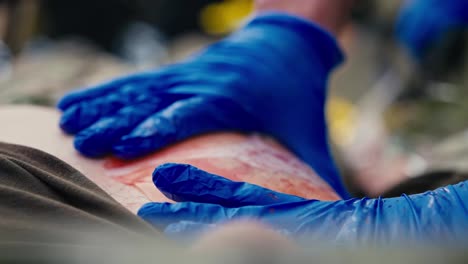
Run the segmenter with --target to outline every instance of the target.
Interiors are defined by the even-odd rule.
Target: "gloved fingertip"
[[[145,219],[149,216],[153,214],[160,206],[159,205],[161,204],[157,203],[146,203],[137,211],[137,215],[142,218]]]
[[[62,115],[59,122],[59,127],[66,133],[71,135],[76,134],[79,130],[77,123],[78,121],[76,120],[75,111],[72,109],[67,109]]]
[[[83,155],[89,158],[100,158],[104,156],[109,153],[109,146],[103,141],[96,138],[92,131],[87,131],[80,132],[76,135],[74,141],[74,145],[75,149],[79,151]]]
[[[63,113],[61,118],[59,122],[60,128],[64,131],[69,134],[75,134],[82,130],[87,128],[91,125],[98,119],[100,114],[93,102],[81,102],[81,103],[68,107]]]
[[[61,98],[57,104],[58,108],[63,111],[70,107],[74,104],[78,103],[84,100],[87,96],[88,92],[91,89],[80,89],[69,93],[62,98]]]
[[[156,187],[165,189],[166,187],[170,187],[174,181],[175,181],[183,174],[190,170],[194,169],[196,167],[186,164],[167,163],[159,166],[154,170],[153,175],[153,181]]]
[[[115,143],[112,147],[112,153],[116,156],[120,158],[125,160],[129,160],[141,157],[151,153],[153,150],[157,150],[152,141],[144,138],[127,138],[123,137],[123,138]]]
[[[153,182],[158,189],[168,198],[175,201],[189,201],[203,203],[214,203],[231,208],[249,205],[264,205],[288,202],[303,201],[303,198],[288,194],[284,194],[269,190],[257,185],[232,181],[225,178],[199,169],[191,165],[168,163],[160,166],[155,169],[153,173]]]
[[[118,87],[118,86],[114,84],[117,81],[113,81],[108,83],[90,87],[83,87],[71,92],[67,94],[58,101],[57,106],[60,110],[64,111],[71,106],[86,100],[93,99],[108,94],[112,90]]]
[[[172,135],[167,133],[158,133],[157,129],[151,129],[154,131],[150,133],[143,132],[139,132],[145,129],[137,129],[137,130],[128,135],[123,136],[114,144],[112,148],[112,152],[118,157],[125,159],[131,159],[138,158],[151,153],[160,149],[175,141],[172,137]]]
[[[66,97],[64,97],[58,101],[56,105],[56,108],[62,111],[63,111],[68,107],[68,103],[66,101]]]
[[[73,92],[69,94],[60,99],[57,104],[56,107],[62,111],[65,111],[72,103],[75,97],[75,93]]]

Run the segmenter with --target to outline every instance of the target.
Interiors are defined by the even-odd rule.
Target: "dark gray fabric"
[[[129,237],[153,237],[159,234],[156,230],[121,205],[96,185],[75,169],[59,159],[39,150],[17,145],[0,143],[0,242],[12,242],[12,237],[24,241],[29,241],[33,240],[42,243],[71,241],[87,234],[96,236],[96,232],[100,232]]]

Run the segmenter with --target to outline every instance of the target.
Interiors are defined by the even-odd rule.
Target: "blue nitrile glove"
[[[148,203],[139,210],[138,215],[148,222],[174,236],[179,232],[181,238],[186,234],[193,234],[194,230],[236,219],[253,219],[261,221],[298,239],[324,239],[337,242],[370,242],[387,243],[413,241],[467,241],[468,227],[468,181],[421,194],[408,196],[404,195],[398,198],[378,199],[354,199],[331,202],[308,200],[294,196],[275,192],[252,184],[236,182],[200,170],[189,165],[166,164],[157,168],[153,174],[153,180],[156,186],[169,198],[179,202],[174,204],[164,203]]]
[[[406,0],[400,13],[397,23],[397,33],[398,37],[409,50],[414,57],[419,60],[425,57],[430,47],[442,38],[450,31],[461,28],[466,28],[468,25],[468,1],[464,0]]]
[[[236,33],[183,62],[152,72],[127,77],[86,90],[74,92],[64,97],[58,104],[63,113],[60,125],[67,133],[76,134],[75,147],[86,156],[99,156],[112,152],[121,158],[133,158],[144,155],[180,140],[206,132],[233,130],[263,132],[271,135],[282,142],[307,163],[343,197],[348,195],[340,179],[329,150],[324,110],[327,82],[330,71],[344,59],[334,38],[319,27],[305,20],[284,14],[269,13],[256,17]]]

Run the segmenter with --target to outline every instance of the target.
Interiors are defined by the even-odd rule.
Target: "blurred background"
[[[338,38],[348,57],[346,63],[331,77],[328,116],[334,151],[348,186],[355,196],[385,196],[399,195],[398,186],[406,188],[405,192],[418,192],[458,177],[464,178],[468,169],[468,80],[466,31],[453,32],[431,49],[431,56],[417,65],[395,39],[394,26],[402,1],[362,0],[353,13],[352,21]],[[13,104],[24,103],[51,106],[68,91],[141,70],[153,69],[165,64],[177,61],[228,34],[240,26],[253,11],[253,0],[79,0],[0,0],[0,104]]]

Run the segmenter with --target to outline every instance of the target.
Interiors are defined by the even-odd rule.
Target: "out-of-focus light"
[[[206,33],[216,35],[222,35],[227,34],[238,28],[241,25],[245,18],[249,16],[254,10],[254,0],[225,0],[224,2],[211,4],[207,6],[201,11],[200,18],[200,23],[202,28]]]
[[[337,97],[331,97],[327,104],[327,120],[328,120],[331,139],[334,143],[340,146],[345,146],[352,140],[354,133],[357,115],[356,107],[352,103],[345,99]]]

